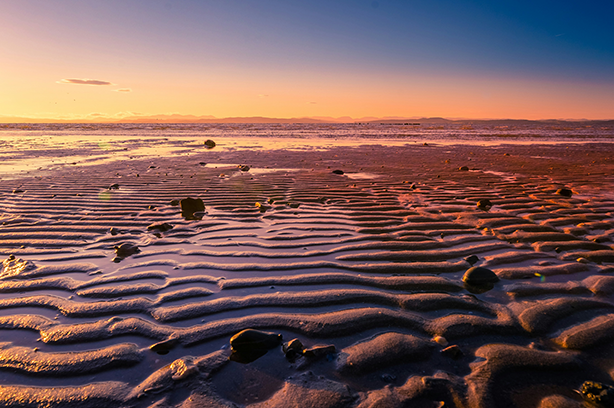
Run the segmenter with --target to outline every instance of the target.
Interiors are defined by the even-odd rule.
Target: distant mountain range
[[[167,124],[176,123],[298,123],[375,123],[404,125],[429,123],[434,124],[482,124],[505,125],[540,124],[580,124],[589,125],[593,124],[606,125],[614,125],[614,120],[557,119],[543,120],[509,119],[468,119],[460,118],[450,119],[439,117],[385,117],[381,118],[371,117],[352,118],[348,116],[340,117],[325,117],[273,118],[256,116],[252,117],[234,117],[218,118],[208,115],[202,116],[171,114],[160,114],[162,115],[128,116],[122,118],[98,117],[86,119],[59,119],[0,116],[0,123],[163,123]]]

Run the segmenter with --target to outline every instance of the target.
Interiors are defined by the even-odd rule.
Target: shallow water
[[[79,166],[109,163],[113,161],[172,156],[184,159],[202,149],[204,140],[210,138],[216,140],[218,150],[251,150],[286,149],[292,151],[317,151],[342,146],[360,146],[373,143],[389,146],[413,145],[426,143],[442,145],[488,145],[540,143],[546,144],[600,142],[605,143],[614,143],[614,127],[576,124],[562,125],[527,124],[507,125],[476,124],[469,126],[458,124],[430,124],[412,125],[371,123],[373,124],[171,124],[163,125],[141,124],[1,124],[0,130],[0,177],[6,178],[29,174],[37,170],[45,171],[61,169],[66,166]]]

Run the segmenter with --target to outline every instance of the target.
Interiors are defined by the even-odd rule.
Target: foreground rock
[[[491,270],[487,268],[481,267],[472,267],[466,271],[462,279],[464,283],[471,285],[478,286],[484,285],[493,284],[499,281],[498,276]]]
[[[252,329],[246,329],[234,335],[230,340],[232,353],[230,359],[244,364],[252,362],[266,354],[270,350],[280,345],[282,341],[282,335],[270,332],[266,332]]]

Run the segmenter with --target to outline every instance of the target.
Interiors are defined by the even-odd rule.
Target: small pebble
[[[488,211],[492,208],[493,204],[487,199],[482,199],[484,200],[480,200],[477,202],[477,206],[480,210],[484,211]]]
[[[473,266],[473,265],[479,261],[479,257],[475,255],[470,255],[470,256],[465,258],[464,260],[469,263],[469,264]]]
[[[444,347],[445,347],[448,345],[448,341],[442,336],[435,335],[432,340],[436,343]]]
[[[556,191],[556,194],[561,196],[568,197],[572,197],[573,193],[571,189],[565,188],[561,188]]]
[[[449,357],[453,359],[457,359],[462,358],[464,354],[458,345],[451,345],[441,350],[441,354],[445,356]]]

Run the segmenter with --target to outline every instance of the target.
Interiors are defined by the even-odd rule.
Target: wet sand
[[[411,145],[401,146],[373,145],[294,149],[186,148],[190,155],[113,160],[3,178],[0,193],[0,253],[4,261],[0,275],[0,402],[3,406],[256,407],[583,407],[579,390],[585,380],[613,384],[614,293],[614,165],[612,144],[509,145],[489,146]],[[283,335],[283,342],[298,338],[306,350],[320,345],[333,347],[287,359],[280,345],[247,365],[230,360],[229,338],[247,327]],[[461,278],[472,265],[491,269],[500,279],[491,288],[467,287]],[[183,219],[177,201],[189,197],[203,199],[206,211],[196,219]],[[139,249],[117,260],[114,247],[128,243]],[[493,205],[487,212],[476,205],[487,198]]]

